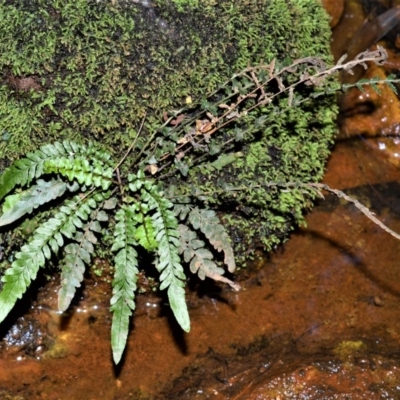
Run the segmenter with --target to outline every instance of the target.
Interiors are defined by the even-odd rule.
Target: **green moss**
[[[359,340],[360,341],[354,341],[347,340],[340,342],[333,351],[338,357],[344,361],[350,357],[353,357],[360,354],[366,351],[367,347],[365,343]]]
[[[189,96],[194,104],[216,89],[235,73],[249,66],[277,59],[278,65],[288,65],[292,60],[305,56],[319,56],[330,62],[328,19],[317,0],[192,0],[154,1],[154,7],[149,8],[130,2],[111,3],[82,0],[2,0],[0,4],[0,68],[2,79],[0,89],[0,152],[10,160],[45,143],[65,139],[83,141],[93,139],[101,142],[119,157],[124,153],[134,137],[142,119],[146,114],[146,123],[137,147],[143,146],[150,132],[161,123],[163,112],[181,108]],[[208,202],[221,208],[221,215],[229,225],[238,250],[247,254],[256,242],[269,249],[285,237],[292,225],[302,221],[302,210],[311,204],[312,193],[298,189],[289,193],[276,186],[239,193],[221,195],[219,190],[230,184],[248,187],[266,182],[315,181],[321,178],[334,132],[335,111],[333,98],[321,97],[315,102],[310,100],[299,107],[288,108],[287,98],[283,98],[270,105],[256,109],[240,121],[235,128],[245,131],[249,126],[253,127],[243,142],[226,147],[224,151],[243,151],[244,157],[221,171],[191,174],[183,184],[180,176],[175,176],[165,183],[178,185],[178,192],[189,193],[191,185],[205,191],[219,193],[207,198]],[[215,152],[238,131],[224,129],[215,145]],[[306,100],[315,88],[302,88],[297,94],[300,100]],[[195,161],[186,159],[188,166]]]

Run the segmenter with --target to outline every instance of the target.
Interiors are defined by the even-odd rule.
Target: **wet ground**
[[[109,341],[110,317],[107,304],[109,285],[105,282],[96,284],[89,278],[78,302],[68,316],[61,316],[55,312],[58,283],[55,279],[41,289],[33,308],[23,304],[3,328],[5,338],[0,346],[0,399],[28,400],[167,399],[208,399],[255,400],[280,399],[400,399],[400,242],[383,231],[351,205],[328,194],[307,216],[307,226],[298,230],[285,245],[241,274],[243,290],[238,293],[209,282],[187,293],[193,330],[188,334],[183,334],[163,304],[166,300],[155,295],[140,295],[123,365],[116,368],[112,364]],[[395,231],[400,232],[400,142],[397,130],[400,123],[399,100],[389,92],[379,98],[371,90],[363,94],[353,91],[342,102],[341,133],[327,167],[325,183],[355,197],[373,211],[379,219]],[[364,19],[358,4],[350,1],[335,29],[333,47],[337,57],[355,32],[354,27]],[[369,74],[388,74],[386,70],[372,70]],[[392,71],[396,61],[392,56]]]

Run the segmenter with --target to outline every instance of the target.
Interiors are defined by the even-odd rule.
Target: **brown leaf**
[[[180,124],[183,120],[185,116],[184,114],[180,114],[177,118],[171,121],[170,124],[175,126]]]

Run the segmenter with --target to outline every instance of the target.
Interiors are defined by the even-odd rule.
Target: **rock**
[[[275,62],[276,68],[281,68],[300,58],[317,55],[330,63],[328,18],[318,1],[302,0],[291,1],[281,0],[255,2],[223,0],[126,1],[103,1],[71,0],[54,4],[39,0],[12,1],[0,9],[0,69],[4,77],[0,92],[0,132],[4,132],[0,150],[7,158],[15,158],[45,142],[67,139],[82,141],[94,140],[100,142],[115,154],[116,159],[122,158],[135,136],[142,120],[145,121],[136,153],[163,122],[163,116],[188,106],[186,117],[193,115],[206,97],[211,104],[228,95],[227,103],[239,88],[235,84],[228,85],[212,97],[208,96],[234,75],[248,67]],[[286,93],[249,112],[239,107],[236,113],[243,112],[238,121],[230,123],[212,136],[212,143],[196,149],[192,158],[181,160],[187,153],[177,152],[174,140],[182,144],[185,137],[176,137],[171,144],[177,157],[172,161],[182,168],[162,180],[167,188],[177,187],[177,193],[186,194],[194,187],[201,191],[215,193],[206,200],[225,211],[221,216],[228,227],[241,262],[259,246],[269,250],[286,237],[294,224],[302,221],[302,210],[311,205],[311,200],[315,195],[306,190],[281,188],[275,185],[264,187],[265,182],[314,182],[321,179],[335,131],[336,108],[334,96],[320,96],[317,101],[307,100],[313,93],[325,89],[301,86],[289,100]],[[227,152],[242,155],[226,168],[202,169],[184,178],[188,166],[198,162],[202,148],[210,163]],[[274,93],[283,84],[287,86],[300,77],[292,69],[278,86],[274,80],[267,88]],[[239,86],[266,76],[267,71],[236,78]],[[247,189],[251,182],[258,190],[234,194],[225,188],[233,185]],[[251,107],[253,98],[249,97],[240,107]],[[155,163],[164,156],[155,150]],[[161,132],[156,138],[159,144],[164,140]],[[288,107],[292,101],[300,105]]]
[[[342,15],[344,8],[344,0],[323,0],[322,3],[331,18],[330,24],[331,28],[335,27],[338,23]]]

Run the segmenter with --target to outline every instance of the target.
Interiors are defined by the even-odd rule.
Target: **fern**
[[[73,219],[74,224],[78,229],[83,227],[83,230],[75,232],[74,239],[77,243],[71,243],[66,246],[64,250],[65,256],[60,267],[61,271],[61,287],[58,294],[58,306],[60,311],[65,311],[69,306],[75,294],[76,288],[78,288],[82,282],[85,269],[85,264],[89,266],[91,259],[91,255],[94,251],[94,246],[97,242],[97,238],[94,232],[102,232],[98,221],[107,221],[109,218],[100,211],[94,212],[94,219],[84,226],[82,225],[82,221],[86,221],[88,217],[88,213],[90,205],[88,203],[88,207],[80,207],[78,213],[75,213],[76,218]],[[92,208],[94,204],[92,201]]]
[[[254,193],[252,211],[264,219],[264,229],[270,231],[270,216],[274,219],[272,231],[288,221],[282,216],[267,214],[275,197],[268,197],[281,184],[273,182],[283,180],[278,165],[301,149],[296,145],[288,146],[291,152],[281,152],[282,159],[272,162],[260,154],[279,152],[287,140],[286,136],[269,142],[279,130],[277,126],[265,126],[274,121],[267,114],[283,115],[292,112],[290,106],[320,95],[326,95],[330,89],[312,92],[307,96],[296,97],[295,88],[318,84],[338,70],[348,70],[358,63],[369,61],[382,62],[387,54],[379,46],[376,52],[363,53],[362,57],[345,64],[340,59],[337,65],[329,69],[317,58],[307,57],[278,67],[273,60],[270,64],[247,68],[230,79],[199,103],[168,113],[161,128],[152,116],[148,122],[149,137],[141,132],[144,122],[127,152],[120,160],[113,160],[111,153],[95,143],[79,144],[69,141],[48,144],[16,161],[0,175],[0,199],[3,203],[0,227],[16,223],[29,214],[39,215],[43,220],[48,214],[40,214],[44,207],[51,210],[52,216],[40,224],[19,251],[9,254],[14,260],[2,277],[3,285],[0,294],[0,322],[4,320],[47,262],[59,260],[58,268],[61,272],[58,306],[61,311],[68,309],[83,279],[86,267],[90,265],[96,247],[101,241],[102,253],[109,254],[114,270],[110,308],[112,313],[111,342],[114,363],[120,363],[127,342],[130,318],[135,308],[135,294],[142,251],[153,257],[159,274],[160,290],[166,290],[172,312],[183,330],[190,331],[190,320],[185,298],[186,275],[183,264],[189,264],[190,271],[202,279],[209,278],[226,283],[236,290],[240,287],[224,276],[224,264],[232,274],[236,267],[231,240],[220,219],[209,205],[224,203],[208,196],[225,192],[227,199],[243,196],[235,204],[249,204],[242,198]],[[366,82],[358,82],[360,89],[367,83],[378,91],[379,80],[374,78]],[[258,183],[267,176],[272,176],[268,191]],[[388,77],[386,82],[394,91],[395,77]],[[323,122],[332,125],[332,113],[327,113]],[[172,175],[168,188],[163,187],[161,182]],[[111,233],[112,243],[98,239]],[[175,175],[178,170],[185,178],[184,185]],[[302,132],[302,124],[307,122],[298,121],[295,126]],[[233,181],[237,176],[241,186],[234,187]],[[216,255],[218,251],[223,254],[223,264]],[[272,175],[266,174],[267,168],[272,168]],[[237,175],[226,179],[233,170]],[[281,127],[292,126],[294,121]]]
[[[16,260],[12,263],[10,268],[6,270],[2,280],[4,283],[0,296],[0,322],[4,320],[15,304],[18,299],[24,294],[31,281],[35,279],[39,268],[45,266],[45,260],[51,258],[51,250],[59,247],[64,244],[63,238],[61,237],[60,232],[64,234],[70,235],[75,229],[69,218],[69,208],[64,207],[64,211],[62,211],[36,229],[30,242],[22,247],[21,251],[17,252],[15,256]]]
[[[237,160],[237,158],[242,157],[244,153],[238,152],[236,153],[221,154],[214,162],[203,164],[201,164],[192,169],[195,170],[197,169],[203,173],[217,171],[221,170],[228,165],[231,164]]]
[[[0,322],[5,318],[49,259],[60,259],[58,267],[61,273],[61,283],[58,295],[58,307],[61,312],[67,310],[83,280],[86,267],[90,265],[95,248],[103,231],[103,223],[112,232],[113,240],[110,251],[114,256],[113,294],[110,302],[112,315],[111,344],[115,363],[119,363],[125,349],[129,330],[129,320],[135,308],[135,295],[139,261],[137,249],[141,247],[146,251],[154,254],[155,266],[159,272],[160,290],[166,290],[172,312],[180,326],[186,331],[190,331],[190,320],[185,298],[185,274],[182,261],[190,264],[190,270],[202,279],[209,277],[229,284],[235,289],[239,289],[234,283],[222,276],[223,271],[214,260],[204,241],[198,239],[195,232],[178,226],[178,215],[181,220],[189,220],[195,230],[202,232],[214,248],[224,252],[226,265],[232,270],[231,249],[227,235],[215,214],[208,210],[201,210],[190,205],[190,198],[186,197],[184,207],[167,199],[160,185],[145,175],[144,171],[140,169],[123,183],[109,153],[92,144],[85,146],[69,142],[45,146],[11,165],[0,178],[4,185],[2,192],[3,197],[8,194],[3,203],[3,213],[0,217],[0,226],[5,226],[17,221],[27,214],[38,212],[44,204],[52,206],[52,200],[57,210],[54,216],[41,224],[34,232],[26,245],[14,255],[15,260],[6,271],[2,279],[4,283],[0,296]],[[69,193],[77,191],[77,195],[69,199]]]
[[[178,250],[179,246],[179,241],[177,228],[178,222],[172,210],[173,204],[164,198],[156,185],[144,184],[146,189],[142,189],[142,199],[149,204],[149,208],[156,210],[152,218],[154,226],[155,238],[158,244],[158,254],[159,260],[155,267],[161,274],[159,279],[161,280],[160,290],[168,288],[168,296],[173,313],[182,329],[188,332],[190,329],[190,323],[185,298],[184,285],[185,275],[181,264]]]
[[[397,87],[394,85],[399,83],[400,79],[396,78],[394,74],[391,74],[384,78],[378,77],[373,77],[368,79],[366,78],[361,79],[354,83],[347,83],[342,85],[342,90],[345,91],[351,88],[355,87],[361,91],[361,92],[365,92],[365,86],[369,86],[379,95],[382,93],[378,85],[380,84],[384,84],[388,85],[391,90],[397,95],[398,93]]]
[[[101,187],[103,190],[107,190],[111,184],[111,178],[113,174],[113,171],[111,167],[106,168],[102,162],[94,162],[90,163],[85,157],[81,156],[82,157],[66,158],[60,158],[48,160],[44,163],[44,170],[48,173],[57,173],[68,178],[70,181],[74,180],[78,181],[79,184],[88,186],[93,185],[97,187]]]
[[[76,243],[69,243],[64,250],[65,256],[60,266],[61,272],[61,287],[58,293],[58,307],[61,312],[67,310],[74,296],[76,289],[80,286],[84,276],[85,268],[85,264],[90,264],[90,257],[89,253]]]
[[[34,209],[63,195],[67,188],[67,184],[59,180],[54,180],[47,182],[43,180],[38,180],[36,185],[31,186],[29,189],[14,195],[8,196],[5,200],[3,208],[3,213],[0,219],[0,226],[7,225],[17,220],[26,214],[31,213]]]
[[[38,178],[43,175],[44,171],[43,170],[45,161],[50,160],[57,156],[66,155],[72,148],[66,144],[67,145],[62,145],[58,142],[53,145],[49,144],[42,147],[34,152],[28,153],[25,158],[17,161],[10,167],[6,169],[2,176],[0,178],[0,200],[13,189],[17,186],[24,186],[30,184],[31,181]]]
[[[129,329],[129,320],[135,307],[134,301],[138,271],[137,267],[138,263],[135,247],[137,244],[134,239],[137,222],[135,219],[136,210],[135,206],[125,206],[117,212],[115,218],[117,222],[114,232],[115,240],[111,250],[116,253],[115,260],[115,272],[113,282],[113,296],[111,299],[111,310],[113,314],[111,336],[111,343],[113,351],[114,362],[118,364],[125,348]]]
[[[80,155],[84,158],[76,162],[77,173],[81,167],[80,178],[82,182],[86,165],[85,157],[95,162],[95,169],[92,175],[99,180],[98,176],[103,176],[100,168],[105,165],[110,166],[111,155],[107,152],[98,148],[91,142],[87,147],[79,145],[73,142],[65,141],[45,145],[34,152],[28,153],[25,158],[17,161],[4,171],[3,175],[0,178],[0,200],[17,186],[24,186],[29,185],[32,181],[53,170],[60,173],[64,172],[68,176],[69,159],[71,160]],[[110,178],[110,168],[108,168],[104,174]],[[57,171],[57,164],[61,164],[60,171]],[[65,170],[61,169],[64,162],[65,164]]]
[[[215,212],[211,210],[202,210],[196,207],[189,213],[188,218],[194,229],[199,230],[204,234],[217,251],[222,251],[224,254],[224,263],[227,265],[229,272],[234,272],[236,268],[236,264],[234,258],[233,249],[230,243],[230,239],[225,229],[221,224]]]

